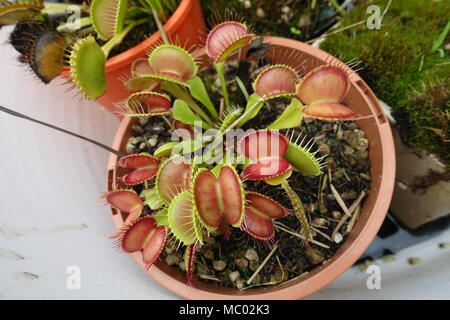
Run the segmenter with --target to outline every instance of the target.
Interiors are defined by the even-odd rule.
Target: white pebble
[[[214,261],[213,262],[213,268],[218,271],[223,271],[225,268],[227,264],[225,261],[220,260],[216,260]]]
[[[283,6],[281,10],[283,13],[289,13],[291,10],[289,6]]]
[[[255,261],[259,259],[257,258],[259,258],[257,253],[253,248],[249,248],[246,252],[245,254],[245,258],[250,261]]]
[[[235,272],[231,272],[229,275],[230,280],[233,282],[234,282],[240,278],[240,274],[239,271],[233,271]]]
[[[244,8],[247,9],[251,8],[252,6],[251,1],[248,1],[248,0],[244,2]]]
[[[256,12],[257,17],[262,18],[264,18],[266,15],[263,9],[262,8],[258,8]]]
[[[334,238],[334,242],[337,243],[338,243],[342,242],[343,238],[343,237],[341,233],[337,233]]]
[[[152,136],[149,140],[148,138],[148,143],[151,147],[155,147],[157,145],[158,141],[158,140],[157,136]]]

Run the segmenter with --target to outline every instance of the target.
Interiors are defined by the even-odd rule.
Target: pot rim
[[[106,61],[105,70],[106,73],[114,72],[116,70],[121,68],[124,64],[131,63],[139,56],[141,55],[143,51],[147,51],[149,47],[153,45],[157,40],[161,38],[159,31],[156,31],[145,40],[133,47],[117,55],[110,58]],[[181,0],[181,1],[177,8],[163,26],[166,33],[171,33],[175,30],[177,30],[180,25],[185,22],[186,17],[188,16],[190,12],[189,8],[193,5],[193,1],[199,1],[197,0]]]
[[[366,222],[357,236],[350,234],[346,240],[350,245],[338,256],[334,255],[326,264],[317,267],[297,283],[293,284],[282,283],[271,290],[258,289],[245,291],[229,290],[234,293],[219,293],[188,286],[186,283],[167,274],[156,265],[152,266],[147,272],[156,282],[179,296],[189,299],[218,299],[225,300],[232,299],[236,300],[247,299],[268,299],[272,300],[287,299],[298,299],[306,296],[322,288],[337,278],[355,263],[374,239],[388,211],[393,192],[395,180],[395,151],[393,138],[390,125],[385,116],[373,92],[358,75],[344,64],[335,60],[350,72],[350,80],[357,90],[368,100],[371,113],[375,116],[374,126],[378,128],[380,140],[376,142],[382,145],[382,168],[378,191],[375,203]],[[275,37],[267,37],[268,41],[273,45],[305,52],[305,51],[323,61],[329,61],[331,55],[319,49],[294,40]],[[113,147],[120,147],[123,135],[133,119],[125,118],[120,125],[113,143]],[[108,166],[108,190],[111,190],[111,183],[117,159],[117,155],[111,154]],[[123,218],[112,208],[114,225],[118,230],[123,224]],[[145,269],[141,253],[133,253],[133,258],[141,267]],[[204,48],[198,51],[199,56],[205,52]]]

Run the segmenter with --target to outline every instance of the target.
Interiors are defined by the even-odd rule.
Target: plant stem
[[[39,120],[35,119],[23,114],[2,106],[0,106],[0,111],[4,112],[16,117],[31,121],[50,128],[64,133],[75,137],[80,139],[91,143],[99,147],[120,157],[125,155],[121,152],[103,144],[99,142],[80,135],[59,127],[50,124]]]
[[[157,26],[163,40],[166,44],[170,43],[167,35],[165,31],[162,23],[154,7],[152,5],[152,13]]]
[[[168,92],[178,99],[185,101],[187,105],[205,121],[208,125],[212,127],[213,123],[209,117],[198,104],[194,101],[190,95],[176,84],[166,81],[161,84],[162,91],[163,90]]]
[[[110,52],[114,46],[115,46],[121,43],[128,33],[135,27],[146,22],[148,20],[146,19],[141,19],[126,26],[120,33],[116,35],[112,38],[104,45],[103,44],[102,49],[105,55],[105,57],[108,57]]]
[[[225,64],[223,63],[219,63],[214,65],[216,71],[218,75],[221,82],[221,88],[225,101],[225,107],[229,107],[230,105],[230,100],[228,91],[226,83],[225,74]]]
[[[288,197],[292,205],[295,215],[299,219],[301,226],[302,231],[305,237],[305,242],[308,243],[310,234],[310,225],[307,217],[305,211],[304,207],[301,200],[298,195],[290,186],[287,180],[284,180],[281,184],[282,188],[285,190]]]

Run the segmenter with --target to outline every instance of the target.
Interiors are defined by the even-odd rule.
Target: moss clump
[[[322,49],[340,57],[345,61],[355,58],[362,61],[363,69],[360,74],[380,98],[393,108],[393,114],[400,125],[401,134],[405,142],[414,147],[425,149],[436,154],[448,165],[450,160],[448,142],[448,128],[450,108],[450,61],[448,47],[450,40],[449,33],[440,48],[447,47],[442,58],[437,51],[432,51],[433,43],[439,36],[450,19],[450,5],[449,1],[394,0],[383,21],[380,30],[369,30],[365,24],[328,37],[321,45]],[[355,8],[344,18],[340,27],[344,27],[368,18],[367,9],[369,5],[379,5],[382,12],[389,0],[368,1],[368,2]]]

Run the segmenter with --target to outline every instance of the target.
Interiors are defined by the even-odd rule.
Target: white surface
[[[5,299],[173,299],[177,297],[151,280],[133,261],[129,256],[113,251],[111,242],[105,238],[115,231],[108,211],[98,200],[105,189],[106,166],[108,154],[99,148],[57,132],[5,114],[0,114],[0,142],[1,146],[0,189],[0,298]],[[16,54],[11,47],[5,45],[0,47],[0,104],[37,118],[110,144],[118,125],[118,120],[102,110],[94,103],[71,99],[59,80],[47,86],[41,84],[16,61]],[[450,231],[440,238],[407,250],[396,257],[396,261],[392,263],[377,262],[382,272],[382,290],[368,290],[365,283],[368,275],[353,268],[331,285],[310,297],[319,299],[440,298],[450,298],[450,250],[439,249],[437,245],[442,241],[450,241]],[[81,290],[67,290],[67,267],[75,264],[81,268]],[[423,263],[411,267],[406,261],[407,257],[422,257]],[[0,43],[4,43],[8,31],[5,27],[1,32]]]

